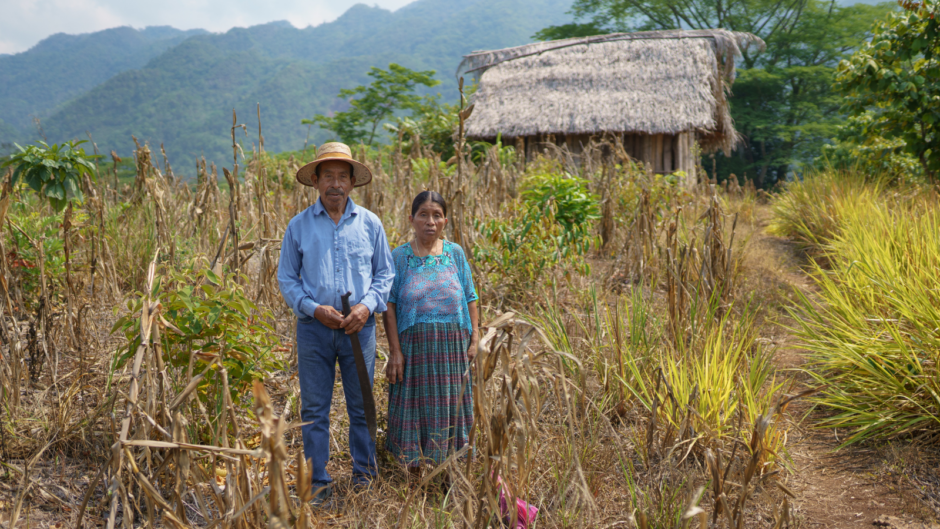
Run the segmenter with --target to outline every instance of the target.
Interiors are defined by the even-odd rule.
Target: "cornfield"
[[[438,190],[450,203],[447,237],[463,246],[471,258],[483,306],[482,337],[471,383],[475,419],[470,446],[428,472],[417,487],[409,487],[407,473],[380,452],[381,477],[369,490],[353,490],[345,473],[343,407],[334,405],[332,471],[342,496],[331,509],[312,509],[309,471],[300,446],[294,316],[281,298],[275,279],[281,234],[292,217],[316,201],[316,190],[298,185],[292,178],[305,156],[277,157],[266,154],[261,133],[251,151],[234,141],[239,125],[233,118],[233,159],[230,168],[199,162],[188,180],[170,166],[167,154],[138,143],[133,181],[117,180],[117,156],[99,164],[97,181],[85,179],[86,200],[69,219],[53,212],[22,188],[4,187],[0,208],[3,295],[1,365],[0,456],[18,484],[9,506],[9,526],[45,511],[77,527],[374,527],[516,527],[517,520],[500,505],[522,499],[540,508],[535,527],[782,527],[791,524],[790,494],[779,478],[787,472],[785,405],[798,395],[772,369],[773,348],[758,340],[757,304],[741,284],[743,242],[736,237],[742,203],[754,195],[705,182],[684,186],[631,160],[616,139],[594,143],[578,155],[551,146],[534,162],[501,145],[458,146],[458,156],[446,162],[416,141],[379,149],[355,148],[354,156],[374,169],[373,184],[354,191],[353,200],[380,215],[392,248],[410,240],[409,207],[413,196],[424,189]],[[545,171],[559,178],[582,178],[599,211],[581,234],[566,233],[557,223],[559,196],[533,206],[523,195]],[[89,479],[61,494],[46,478],[51,460],[92,469]],[[375,385],[382,427],[385,381],[377,375]],[[520,230],[522,206],[538,218],[532,229]]]

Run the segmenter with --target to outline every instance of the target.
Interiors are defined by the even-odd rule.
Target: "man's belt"
[[[351,342],[364,405],[365,416],[371,439],[375,444],[377,428],[375,403],[372,388],[371,382],[359,340],[358,333],[349,334]],[[343,316],[347,318],[351,311],[349,300],[351,293],[349,292],[341,296],[342,302]]]

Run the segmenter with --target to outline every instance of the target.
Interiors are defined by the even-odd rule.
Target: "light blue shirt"
[[[384,312],[394,277],[394,265],[386,236],[380,219],[373,213],[357,205],[349,198],[344,213],[338,223],[333,222],[319,199],[315,204],[294,217],[289,223],[282,241],[278,273],[278,280],[283,297],[299,318],[313,317],[316,308],[322,304],[342,310],[341,295],[351,291],[350,306],[362,303],[371,313]]]

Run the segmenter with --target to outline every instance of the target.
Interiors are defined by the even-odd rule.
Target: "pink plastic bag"
[[[538,510],[538,508],[517,497],[516,502],[516,526],[512,529],[528,529],[535,520]],[[509,526],[511,519],[511,512],[507,504],[507,500],[509,493],[501,478],[497,478],[497,483],[500,488],[500,496],[499,501],[500,513],[504,523]]]

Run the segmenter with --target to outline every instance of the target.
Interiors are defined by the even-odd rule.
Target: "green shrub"
[[[87,175],[94,181],[96,173],[93,161],[101,156],[86,154],[83,148],[79,147],[84,141],[71,141],[50,145],[40,140],[37,145],[29,145],[25,148],[16,145],[19,151],[11,155],[1,166],[13,168],[11,184],[15,187],[19,180],[23,181],[43,199],[48,201],[56,211],[62,211],[71,201],[80,203],[84,200],[82,176]]]
[[[906,151],[906,142],[901,138],[887,138],[877,134],[877,119],[873,112],[867,112],[857,116],[850,116],[840,128],[834,144],[823,146],[823,152],[828,162],[839,169],[860,173],[870,180],[888,180],[898,183],[922,181],[924,177],[923,167],[918,160]]]
[[[24,296],[25,309],[31,309],[38,303],[41,296],[40,273],[41,268],[45,270],[47,292],[50,292],[50,300],[54,302],[58,288],[58,281],[65,282],[65,267],[64,242],[61,236],[63,217],[63,212],[49,214],[34,197],[24,197],[24,201],[14,203],[10,208],[9,215],[10,225],[16,228],[4,230],[10,241],[6,243],[8,264]],[[82,223],[88,219],[83,211],[73,216],[73,223]],[[42,245],[43,263],[40,267],[40,248],[36,245]]]
[[[481,164],[485,163],[487,153],[492,151],[495,146],[496,154],[501,166],[507,167],[513,164],[517,158],[516,150],[514,146],[510,145],[504,145],[500,134],[494,144],[484,141],[472,141],[468,142],[471,160],[476,164]]]
[[[565,231],[572,234],[572,239],[584,239],[587,232],[591,227],[591,223],[599,219],[599,198],[588,191],[588,181],[563,172],[556,162],[551,162],[541,159],[529,170],[524,178],[521,189],[522,198],[528,206],[547,211],[550,204],[554,204],[556,220],[564,227]]]
[[[493,286],[493,291],[499,291],[509,298],[522,297],[532,286],[549,286],[555,283],[559,275],[567,276],[572,272],[584,275],[590,272],[584,254],[590,246],[590,241],[583,239],[573,239],[556,220],[553,204],[543,210],[517,199],[504,205],[505,215],[484,222],[476,221],[475,226],[483,237],[473,248],[474,258],[486,277],[487,284]]]
[[[180,392],[193,377],[208,367],[209,371],[199,384],[196,394],[201,401],[214,405],[221,412],[223,404],[223,389],[227,383],[233,403],[239,404],[238,394],[246,393],[253,380],[261,380],[271,371],[282,368],[273,351],[277,340],[274,329],[266,322],[274,320],[270,311],[259,309],[246,295],[234,274],[221,278],[211,271],[193,269],[170,273],[162,286],[157,280],[151,297],[159,300],[161,316],[159,348],[170,382]],[[121,332],[128,340],[127,346],[114,358],[114,368],[120,368],[134,355],[140,343],[140,313],[143,301],[128,304],[128,314],[118,319],[111,332]],[[228,379],[223,381],[221,366]]]
[[[873,25],[871,39],[861,45],[849,59],[840,62],[833,87],[845,97],[845,108],[851,115],[872,117],[860,131],[868,137],[877,136],[899,141],[910,157],[919,161],[928,180],[934,183],[940,182],[940,120],[940,82],[940,22],[940,1],[934,0],[899,2],[903,9],[890,14]]]
[[[586,275],[590,270],[585,257],[595,240],[592,234],[594,221],[599,218],[597,198],[586,191],[586,181],[561,173],[552,172],[557,167],[547,163],[538,163],[527,173],[522,186],[522,196],[504,205],[504,214],[485,222],[476,221],[475,228],[484,236],[473,249],[475,259],[484,272],[487,282],[509,298],[521,298],[532,286],[552,286],[561,277],[570,278],[572,273]]]

